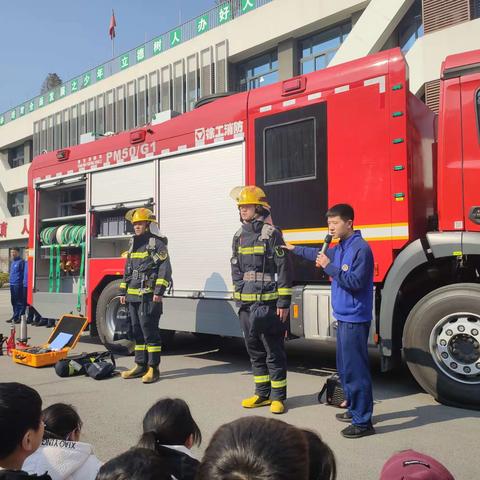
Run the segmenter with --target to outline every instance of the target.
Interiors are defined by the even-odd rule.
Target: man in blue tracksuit
[[[329,209],[326,215],[330,234],[339,241],[338,245],[330,249],[324,254],[317,248],[288,246],[294,253],[315,262],[318,267],[322,267],[327,275],[332,278],[332,298],[333,314],[338,323],[337,334],[337,368],[347,400],[348,411],[336,415],[337,419],[351,424],[340,433],[347,438],[358,438],[375,433],[371,420],[373,409],[372,387],[368,355],[368,340],[373,308],[373,272],[374,268],[373,255],[369,245],[362,237],[360,232],[353,229],[354,212],[352,206],[345,204],[338,204]]]
[[[13,322],[15,323],[19,323],[23,308],[23,287],[24,267],[25,261],[21,258],[19,249],[15,247],[11,249],[11,262],[9,276],[9,280],[11,296],[11,302],[13,310],[13,316],[6,322],[9,323]]]

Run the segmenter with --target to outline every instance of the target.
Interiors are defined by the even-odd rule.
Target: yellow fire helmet
[[[252,185],[251,186],[235,187],[230,193],[231,198],[235,200],[238,206],[245,205],[260,205],[270,210],[270,206],[268,202],[264,191],[260,188],[256,186]]]
[[[133,223],[145,221],[155,223],[157,223],[155,216],[151,210],[147,208],[142,207],[142,208],[131,209],[125,214],[125,218],[133,224]]]

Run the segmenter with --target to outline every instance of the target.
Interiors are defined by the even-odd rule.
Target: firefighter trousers
[[[249,306],[242,306],[239,312],[239,317],[244,336],[247,351],[251,362],[255,385],[255,393],[261,397],[268,398],[272,400],[285,400],[287,388],[287,365],[286,354],[284,346],[284,330],[274,334],[257,333],[253,331]]]
[[[128,302],[130,316],[132,324],[133,337],[135,342],[135,363],[140,365],[157,366],[160,364],[161,354],[161,339],[159,327],[159,321],[162,311],[162,302],[153,302],[151,299],[140,302]]]
[[[22,314],[23,306],[23,285],[18,285],[12,284],[11,286],[10,284],[11,301],[13,312],[13,317],[15,320],[19,320]]]

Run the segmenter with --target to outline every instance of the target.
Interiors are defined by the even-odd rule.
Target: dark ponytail
[[[83,424],[76,410],[73,406],[62,403],[56,403],[43,410],[42,415],[43,422],[45,423],[44,439],[58,439],[65,440],[68,438],[69,434],[76,430],[81,430]]]
[[[165,398],[158,401],[148,410],[143,420],[143,433],[137,446],[154,450],[159,450],[160,445],[184,445],[191,435],[193,438],[193,444],[200,445],[202,437],[198,426],[192,416],[189,408],[186,402],[180,399]]]
[[[156,439],[155,432],[151,431],[148,431],[143,433],[140,438],[137,447],[141,448],[145,448],[151,450],[156,450],[157,444],[158,444]]]

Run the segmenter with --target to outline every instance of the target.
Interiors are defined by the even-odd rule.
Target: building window
[[[480,0],[471,0],[471,18],[472,20],[480,17]]]
[[[264,132],[265,138],[264,142],[265,148],[265,177],[264,181],[265,185],[282,182],[305,180],[316,178],[316,170],[315,133],[316,129],[315,122],[315,117],[302,120],[296,121],[268,128]]]
[[[272,84],[279,80],[278,73],[278,58],[277,51],[272,51],[238,65],[239,79],[239,90],[244,91]]]
[[[424,28],[422,18],[422,5],[420,0],[416,0],[407,12],[405,16],[400,23],[398,27],[398,44],[402,51],[404,53],[408,52],[418,38],[422,37],[424,34]]]
[[[300,73],[305,74],[326,68],[343,42],[347,37],[351,30],[351,20],[345,23],[320,32],[314,35],[304,39],[299,42],[300,50]]]
[[[8,149],[8,162],[11,168],[15,168],[25,164],[24,148],[23,144],[13,148]]]
[[[10,212],[11,216],[17,216],[24,215],[28,214],[28,200],[27,189],[14,192],[7,192],[7,205]]]

